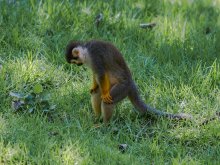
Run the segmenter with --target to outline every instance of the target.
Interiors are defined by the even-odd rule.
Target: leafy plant
[[[20,92],[10,92],[10,96],[14,97],[13,98],[12,103],[12,109],[16,112],[21,110],[26,112],[31,113],[38,111],[43,111],[41,112],[48,113],[54,111],[56,107],[56,105],[51,105],[50,102],[51,97],[50,94],[43,90],[43,86],[41,84],[37,84],[33,86],[33,91],[30,92],[25,94]]]

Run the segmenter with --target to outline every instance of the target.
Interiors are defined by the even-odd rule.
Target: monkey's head
[[[66,50],[66,54],[65,54],[67,62],[73,64],[75,64],[79,66],[83,64],[85,61],[85,51],[83,47],[83,44],[80,42],[71,42],[67,45]]]

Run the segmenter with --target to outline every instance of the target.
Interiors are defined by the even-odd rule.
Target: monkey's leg
[[[103,118],[104,123],[106,123],[107,124],[110,120],[112,116],[114,108],[114,104],[108,104],[102,101],[101,106]]]
[[[98,88],[98,85],[95,78],[95,75],[93,73],[93,81],[92,86],[90,90],[91,95],[94,91],[95,93]]]
[[[113,102],[112,104],[104,103],[106,102],[102,101],[101,106],[103,115],[103,119],[105,123],[108,123],[110,120],[112,116],[115,104],[124,99],[128,94],[128,89],[127,91],[128,86],[125,84],[117,84],[113,86],[110,91],[110,94],[112,98]]]
[[[99,118],[101,114],[101,93],[99,89],[91,93],[91,99],[92,107],[96,117]]]

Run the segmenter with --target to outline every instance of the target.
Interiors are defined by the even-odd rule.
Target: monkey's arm
[[[110,82],[109,77],[107,73],[102,74],[104,75],[99,75],[99,82],[101,93],[101,97],[104,102],[109,104],[113,103],[112,98],[110,95]]]
[[[90,90],[90,93],[96,92],[96,89],[98,89],[98,85],[96,81],[95,74],[93,72],[93,82],[92,86]]]

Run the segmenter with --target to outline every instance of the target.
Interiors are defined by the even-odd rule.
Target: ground
[[[220,17],[220,0],[141,0],[83,1],[71,0],[67,1],[7,0],[0,0],[0,154],[0,164],[155,164],[218,164],[220,160],[220,129],[219,120],[215,120],[204,126],[199,125],[206,118],[213,116],[220,106]],[[95,120],[91,107],[89,90],[91,83],[91,72],[86,67],[77,67],[66,63],[64,55],[67,43],[71,40],[85,40],[98,39],[112,42],[122,53],[130,69],[144,101],[148,104],[164,111],[172,113],[191,113],[194,117],[193,121],[179,122],[162,119],[154,120],[148,117],[141,117],[134,110],[130,102],[126,99],[117,106],[111,123],[108,127]],[[140,23],[153,23],[157,25],[150,29],[140,29]],[[96,22],[96,17],[101,13],[103,17],[98,25]],[[31,102],[22,104],[21,94]],[[123,151],[119,149],[119,144],[126,144],[127,148]],[[23,109],[15,110],[21,104]]]

